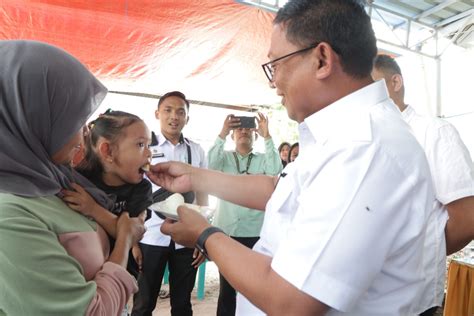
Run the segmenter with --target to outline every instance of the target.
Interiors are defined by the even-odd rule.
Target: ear
[[[257,134],[259,133],[254,132],[255,138],[254,140],[256,141],[257,140],[259,135]]]
[[[188,115],[186,121],[185,126],[189,121],[189,117]]]
[[[324,79],[330,76],[334,72],[335,64],[339,60],[337,55],[329,44],[325,42],[321,42],[317,47],[313,49],[312,56],[313,62],[313,66],[315,70],[315,74],[317,79]]]
[[[232,130],[230,135],[232,140],[234,140],[234,130]]]
[[[403,77],[399,74],[394,74],[390,79],[390,84],[392,85],[393,89],[395,92],[399,92],[402,89],[403,85]]]
[[[113,158],[112,149],[110,143],[107,141],[103,141],[99,143],[97,150],[100,157],[102,161],[108,162],[112,163],[114,159]]]
[[[155,117],[158,121],[159,119],[159,109],[156,109],[155,112]]]

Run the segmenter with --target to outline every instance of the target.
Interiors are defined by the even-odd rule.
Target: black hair
[[[274,24],[283,24],[286,28],[286,37],[288,41],[303,48],[322,42],[328,43],[340,57],[343,71],[355,78],[363,78],[370,75],[372,68],[373,60],[377,53],[376,40],[370,19],[361,3],[354,0],[289,0],[278,12],[274,20]]]
[[[143,122],[143,120],[137,116],[128,112],[118,111],[113,111],[109,109],[103,114],[99,115],[99,117],[88,124],[89,130],[88,134],[84,138],[85,155],[83,160],[80,162],[76,168],[79,172],[88,178],[92,178],[101,176],[104,170],[102,163],[95,149],[98,141],[102,137],[109,141],[112,145],[116,144],[120,137],[123,133],[125,128],[137,122]]]
[[[291,154],[294,149],[298,147],[299,150],[299,142],[295,142],[297,143],[292,144],[288,153],[288,163],[292,162],[291,161]]]
[[[189,111],[189,109],[190,105],[188,100],[187,100],[185,95],[182,92],[178,91],[174,91],[166,93],[159,99],[158,106],[158,110],[160,106],[163,102],[164,102],[166,98],[172,97],[176,97],[180,98],[185,102],[187,110]]]
[[[388,55],[382,54],[379,55],[378,54],[374,60],[374,61],[373,65],[375,69],[379,69],[383,71],[383,72],[387,72],[387,71],[393,74],[397,74],[402,75],[401,70],[395,59]]]
[[[292,147],[291,146],[291,144],[287,142],[283,142],[279,145],[278,150],[279,154],[282,150],[284,146]]]

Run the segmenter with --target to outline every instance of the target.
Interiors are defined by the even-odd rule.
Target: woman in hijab
[[[107,91],[93,75],[78,61],[66,52],[46,44],[32,41],[0,41],[0,193],[0,315],[119,315],[129,298],[137,289],[135,280],[125,269],[131,245],[141,238],[144,231],[143,221],[137,218],[131,219],[126,215],[121,216],[117,225],[117,241],[109,256],[108,236],[99,225],[69,208],[61,199],[62,189],[71,189],[71,183],[79,183],[104,207],[109,208],[113,201],[70,167],[70,162],[81,142],[83,126],[105,97]]]

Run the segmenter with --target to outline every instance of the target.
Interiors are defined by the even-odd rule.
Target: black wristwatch
[[[225,233],[219,228],[214,226],[210,226],[203,231],[198,238],[195,247],[208,259],[209,259],[208,254],[205,247],[205,243],[210,235],[214,234],[215,233],[220,232]]]

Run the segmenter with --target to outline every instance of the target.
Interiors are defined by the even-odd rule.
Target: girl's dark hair
[[[297,147],[299,148],[299,142],[294,143],[293,146],[292,144],[288,153],[288,163],[292,162],[291,161],[291,155],[294,149]]]
[[[279,145],[278,150],[279,154],[282,150],[284,146],[292,147],[291,146],[291,144],[287,142],[283,142]]]
[[[104,170],[102,163],[95,149],[98,140],[102,137],[109,141],[112,145],[115,145],[124,131],[125,128],[137,122],[143,122],[143,120],[137,116],[133,114],[121,111],[113,111],[109,109],[103,114],[99,115],[99,117],[88,124],[89,129],[89,133],[84,137],[85,153],[84,159],[80,162],[76,168],[78,171],[88,178],[101,176]]]

